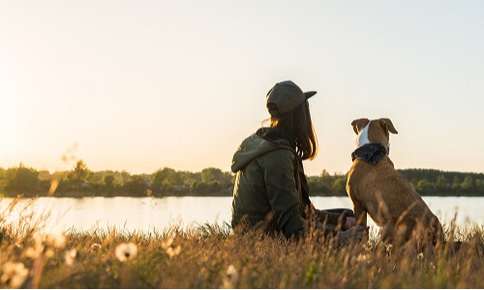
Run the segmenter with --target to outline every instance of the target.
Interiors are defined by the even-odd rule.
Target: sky
[[[318,94],[310,100],[310,107],[320,146],[320,153],[316,159],[305,163],[307,174],[319,174],[322,170],[343,173],[350,168],[355,136],[350,125],[352,120],[360,117],[392,119],[400,134],[391,136],[391,157],[397,168],[433,168],[445,170],[484,172],[484,135],[482,130],[484,110],[484,1],[336,1],[227,0],[127,1],[118,0],[90,1],[0,1],[0,167],[17,166],[20,162],[39,169],[62,170],[71,168],[73,162],[63,160],[62,156],[85,160],[90,169],[97,170],[111,169],[150,173],[163,167],[195,171],[211,166],[229,170],[233,153],[244,138],[256,131],[268,116],[265,106],[265,93],[278,81],[291,79],[304,90],[317,90]]]

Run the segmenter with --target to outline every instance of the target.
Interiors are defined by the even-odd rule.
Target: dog
[[[351,124],[357,136],[357,148],[352,155],[353,162],[347,176],[346,190],[354,206],[354,211],[358,225],[366,226],[367,213],[382,230],[382,240],[393,243],[407,242],[414,238],[421,242],[432,242],[434,245],[444,240],[442,226],[438,219],[431,211],[424,201],[411,184],[395,170],[394,165],[388,156],[390,151],[389,134],[399,134],[390,119],[384,118],[373,120],[364,118],[355,120]]]

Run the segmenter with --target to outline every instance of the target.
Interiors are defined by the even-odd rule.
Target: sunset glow
[[[151,172],[165,166],[186,170],[198,170],[212,165],[228,171],[233,152],[244,138],[255,131],[267,116],[264,101],[265,93],[276,81],[292,79],[304,89],[320,92],[309,102],[321,146],[319,157],[306,164],[308,173],[317,174],[324,170],[343,172],[349,168],[355,138],[349,123],[357,117],[387,117],[392,119],[400,134],[392,137],[392,157],[398,168],[435,168],[447,170],[484,171],[484,137],[481,133],[484,84],[483,2],[471,1],[465,6],[449,1],[366,2],[315,1],[287,2],[282,6],[279,1],[153,1],[141,5],[136,1],[30,1],[1,1],[0,6],[0,126],[2,137],[0,144],[0,167],[16,166],[21,162],[39,169],[60,170],[72,168],[60,158],[76,144],[75,155],[95,170],[106,169],[127,170],[131,172]]]

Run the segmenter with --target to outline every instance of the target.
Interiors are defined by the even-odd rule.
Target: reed
[[[207,225],[188,230],[174,227],[160,233],[155,232],[147,234],[119,232],[115,229],[85,233],[72,232],[61,235],[42,235],[37,223],[27,220],[11,226],[0,219],[0,287],[83,288],[396,288],[484,288],[484,230],[482,226],[459,228],[452,225],[445,226],[447,239],[460,242],[448,242],[444,245],[419,251],[410,246],[395,247],[374,240],[339,246],[332,241],[313,235],[298,241],[268,236],[254,232],[242,235],[232,233],[228,227]]]

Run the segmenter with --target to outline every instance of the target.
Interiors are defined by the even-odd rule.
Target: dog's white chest
[[[369,124],[371,123],[368,123],[359,133],[357,136],[355,144],[357,149],[365,145],[370,143],[368,136]]]

